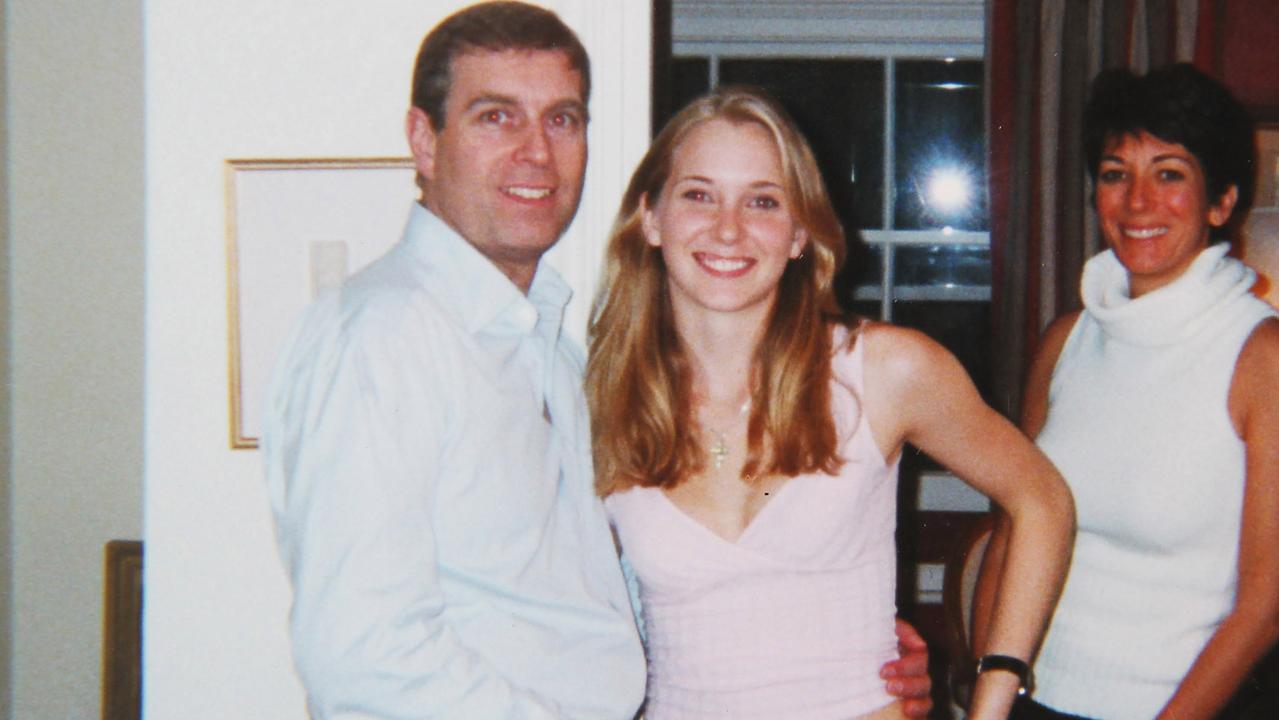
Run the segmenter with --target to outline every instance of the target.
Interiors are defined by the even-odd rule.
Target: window
[[[689,2],[674,2],[668,107],[673,111],[717,84],[750,84],[766,89],[786,106],[812,144],[834,204],[850,238],[850,260],[839,282],[841,298],[854,312],[923,330],[954,352],[983,391],[988,387],[990,266],[985,174],[982,42],[983,3],[952,3],[948,12],[910,2],[793,5]]]

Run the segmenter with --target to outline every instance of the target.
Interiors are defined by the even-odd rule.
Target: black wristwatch
[[[983,672],[998,670],[1011,672],[1019,678],[1018,696],[1026,696],[1032,693],[1034,688],[1034,682],[1032,670],[1027,662],[1013,656],[994,654],[988,654],[979,659],[976,666],[976,673],[979,677]]]

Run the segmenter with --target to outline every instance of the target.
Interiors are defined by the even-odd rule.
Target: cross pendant
[[[726,458],[729,453],[723,434],[717,434],[718,436],[715,443],[709,448],[708,452],[712,456],[715,469],[721,469]]]

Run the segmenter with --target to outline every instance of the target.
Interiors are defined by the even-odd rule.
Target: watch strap
[[[1019,678],[1018,696],[1024,696],[1030,694],[1033,690],[1033,676],[1031,668],[1027,662],[1013,656],[997,654],[988,654],[983,656],[977,661],[976,674],[980,675],[985,672],[995,670],[1001,670],[1011,672]]]

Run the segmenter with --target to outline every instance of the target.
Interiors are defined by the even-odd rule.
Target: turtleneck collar
[[[1198,332],[1217,310],[1250,291],[1255,281],[1255,272],[1235,259],[1226,257],[1229,243],[1219,243],[1204,249],[1180,277],[1168,284],[1134,299],[1129,297],[1128,273],[1110,249],[1095,256],[1085,266],[1081,283],[1081,294],[1085,308],[1100,323],[1107,335],[1135,345],[1154,346],[1176,343]]]

